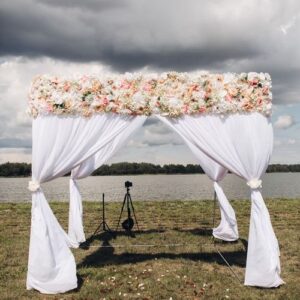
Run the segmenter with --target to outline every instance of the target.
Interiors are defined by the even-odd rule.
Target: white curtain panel
[[[260,192],[261,181],[260,179],[267,167],[271,156],[273,145],[273,131],[271,123],[269,119],[259,113],[244,114],[232,114],[224,117],[216,115],[200,115],[194,116],[186,115],[177,119],[173,118],[166,118],[173,128],[208,156],[224,167],[246,180],[251,190],[251,210],[250,223],[245,281],[245,285],[250,285],[264,287],[276,287],[284,283],[280,277],[280,266],[278,242],[271,224],[269,213]]]
[[[48,115],[50,116],[39,116],[33,120],[32,129],[33,148],[32,153],[32,180],[29,184],[29,188],[32,192],[32,206],[31,229],[27,281],[27,289],[36,289],[43,293],[51,294],[65,292],[77,287],[76,268],[75,260],[69,247],[79,245],[71,240],[58,223],[43,194],[40,184],[61,176],[69,172],[92,156],[105,146],[126,129],[135,116],[129,116],[113,114],[99,114],[88,118]]]
[[[215,190],[220,208],[221,216],[221,220],[219,225],[215,228],[213,228],[213,235],[217,238],[226,241],[235,241],[239,239],[238,227],[234,210],[228,200],[222,188],[218,183],[225,177],[227,173],[227,169],[223,167],[208,156],[185,137],[169,119],[159,116],[157,116],[160,120],[166,124],[180,135],[194,154],[203,170],[212,181],[214,181],[214,190]]]
[[[82,213],[83,215],[82,203],[82,199],[79,188],[78,184],[75,180],[84,178],[88,176],[95,170],[105,163],[109,159],[128,141],[130,137],[140,126],[141,128],[147,117],[145,116],[138,116],[133,119],[129,119],[126,127],[116,136],[108,143],[93,155],[82,163],[72,170],[71,174],[70,185],[70,196],[69,219],[68,234],[71,240],[75,242],[80,243],[85,241],[85,236],[84,231]]]

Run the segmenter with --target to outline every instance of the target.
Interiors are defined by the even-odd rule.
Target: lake
[[[128,180],[133,182],[133,186],[131,190],[132,199],[145,201],[150,200],[188,200],[209,199],[213,199],[213,185],[206,175],[200,174],[191,174],[189,175],[143,175],[111,176],[100,176],[90,177],[78,181],[83,199],[87,201],[93,201],[101,199],[103,193],[105,193],[106,201],[122,201],[125,193],[124,182]],[[300,198],[300,173],[270,173],[263,176],[263,196],[266,198]],[[31,200],[31,194],[27,189],[28,182],[31,178],[0,178],[0,202],[27,202]],[[232,174],[228,174],[221,184],[225,193],[229,199],[249,199],[250,191],[245,181]],[[48,201],[68,201],[69,195],[69,177],[63,177],[41,185]]]

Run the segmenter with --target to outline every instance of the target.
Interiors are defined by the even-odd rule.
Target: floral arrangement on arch
[[[54,114],[59,115],[68,114],[88,117],[95,113],[106,113],[110,112],[119,114],[142,115],[160,114],[165,116],[176,117],[186,114],[204,114],[208,113],[219,114],[224,114],[242,112],[259,112],[268,116],[271,112],[272,106],[271,79],[268,73],[243,73],[239,74],[233,73],[216,74],[204,73],[187,73],[167,72],[169,73],[154,74],[126,73],[122,75],[110,75],[99,78],[94,76],[83,76],[76,78],[59,78],[54,76],[44,75],[39,76],[33,81],[31,90],[29,94],[29,114],[34,117],[41,115]]]

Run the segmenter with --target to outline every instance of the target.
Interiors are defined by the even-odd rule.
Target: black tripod
[[[95,236],[98,233],[102,231],[107,232],[113,233],[112,232],[105,220],[105,208],[104,199],[105,195],[103,192],[102,197],[102,221],[96,229],[94,233],[92,234],[91,238]]]
[[[118,231],[119,226],[124,208],[124,207],[126,203],[127,209],[128,217],[122,224],[122,226],[126,231],[131,232],[132,229],[134,225],[134,221],[135,220],[138,230],[139,232],[140,230],[139,229],[138,222],[136,217],[134,208],[131,197],[130,192],[130,187],[125,184],[127,191],[124,197],[123,203],[121,211],[117,225],[116,231]],[[134,220],[131,218],[131,208],[133,213],[134,219]]]

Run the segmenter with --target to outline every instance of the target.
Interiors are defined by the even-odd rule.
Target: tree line
[[[120,163],[116,163],[109,165],[103,165],[92,173],[92,176],[119,175],[126,175],[149,174],[203,174],[204,172],[202,168],[198,165],[194,164],[187,164],[186,166],[179,164],[166,164],[162,166],[149,163],[134,163],[122,162]],[[31,176],[31,164],[25,163],[12,163],[8,162],[0,165],[0,177],[26,177]],[[273,164],[268,166],[267,173],[282,172],[300,172],[300,164],[286,165],[288,164]]]

